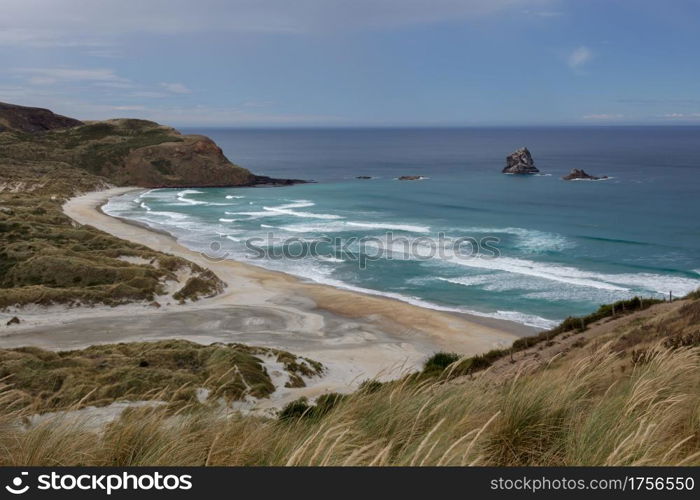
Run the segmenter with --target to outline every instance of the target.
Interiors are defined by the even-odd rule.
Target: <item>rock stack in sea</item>
[[[596,180],[607,179],[609,176],[604,176],[600,177],[594,176],[587,173],[582,169],[575,168],[571,170],[572,171],[561,179],[568,180]]]
[[[502,172],[508,174],[529,174],[538,173],[539,171],[535,166],[531,154],[527,148],[523,147],[518,149],[506,157],[506,166]]]

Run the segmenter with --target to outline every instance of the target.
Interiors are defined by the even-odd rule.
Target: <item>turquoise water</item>
[[[424,306],[504,318],[544,328],[569,315],[589,313],[600,304],[640,294],[646,296],[681,295],[700,287],[700,227],[697,216],[700,176],[700,127],[612,128],[267,130],[195,130],[214,138],[231,160],[267,176],[315,179],[318,183],[279,188],[161,189],[115,198],[105,208],[107,213],[137,220],[173,234],[184,244],[216,258],[232,258],[297,275],[310,280],[392,296]],[[523,177],[500,174],[506,154],[523,145],[528,146],[542,175]],[[609,180],[568,182],[559,179],[572,168],[583,168],[591,174],[611,176]],[[466,237],[474,239],[481,253],[476,256],[468,245],[453,252],[454,241]],[[397,181],[400,175],[423,175],[421,181]],[[315,255],[297,256],[316,242]],[[360,175],[372,176],[372,180],[357,180]],[[361,263],[358,255],[371,257]]]

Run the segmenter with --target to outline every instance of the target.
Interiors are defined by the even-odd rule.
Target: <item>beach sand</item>
[[[115,188],[85,194],[69,200],[64,206],[64,212],[78,223],[90,225],[120,238],[187,259],[212,270],[227,284],[226,290],[218,296],[183,305],[165,302],[159,310],[140,303],[116,307],[40,308],[22,310],[22,325],[0,329],[0,347],[36,346],[54,350],[74,349],[105,343],[181,338],[203,343],[220,342],[237,342],[281,349],[320,361],[329,368],[327,375],[303,389],[288,390],[275,399],[285,400],[303,395],[313,397],[328,391],[348,392],[368,378],[390,379],[418,368],[429,355],[441,350],[470,355],[508,346],[518,337],[535,333],[534,329],[511,322],[431,310],[389,298],[374,296],[303,281],[293,276],[230,260],[214,261],[181,245],[173,237],[104,214],[99,209],[109,198],[137,188]]]

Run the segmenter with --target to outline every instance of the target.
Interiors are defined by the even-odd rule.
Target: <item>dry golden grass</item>
[[[658,344],[648,348],[644,361],[631,366],[631,357],[620,354],[609,341],[574,359],[554,361],[543,369],[496,383],[485,377],[463,380],[458,383],[412,377],[360,391],[341,401],[323,417],[276,420],[235,414],[227,416],[213,408],[182,410],[174,415],[163,408],[134,408],[98,433],[87,432],[75,418],[65,417],[28,428],[19,425],[20,412],[13,411],[6,390],[0,403],[6,409],[0,423],[0,465],[320,465],[687,465],[700,463],[700,349],[691,346],[671,350]]]

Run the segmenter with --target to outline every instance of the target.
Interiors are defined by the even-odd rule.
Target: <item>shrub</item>
[[[438,352],[426,360],[423,370],[423,374],[429,374],[442,373],[446,368],[460,359],[459,355],[455,353]]]

